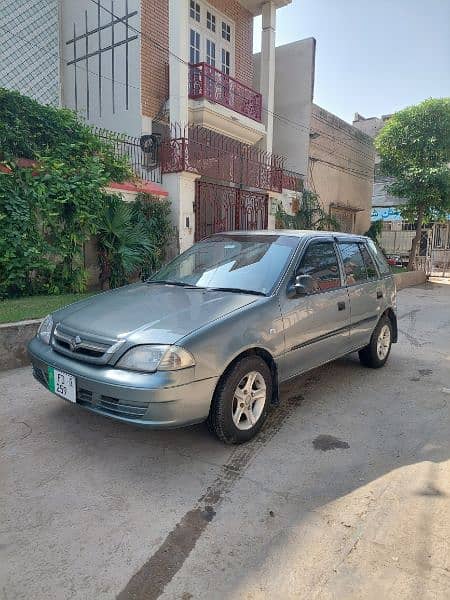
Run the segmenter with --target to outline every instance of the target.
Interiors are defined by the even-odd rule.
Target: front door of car
[[[360,348],[369,343],[371,335],[382,313],[385,302],[384,296],[385,290],[383,283],[380,279],[374,263],[364,243],[352,241],[341,241],[337,245],[343,262],[351,309],[350,341],[353,350]]]
[[[334,243],[331,237],[310,241],[293,273],[293,281],[287,283],[286,289],[281,291],[280,299],[285,338],[285,354],[279,365],[279,376],[281,381],[311,369],[346,353],[349,347],[350,310],[349,301]],[[304,295],[293,295],[292,286],[296,276],[310,276],[310,292]]]

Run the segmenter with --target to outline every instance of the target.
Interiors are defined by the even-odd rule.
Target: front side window
[[[344,265],[344,269],[346,277],[347,285],[353,285],[367,280],[367,273],[365,264],[358,243],[350,243],[340,242],[339,247]]]
[[[269,294],[286,269],[299,241],[296,237],[276,235],[246,235],[218,234],[199,242],[165,266],[149,280],[160,281],[176,284],[208,288],[224,288],[232,291],[245,290],[259,294]]]
[[[313,293],[317,293],[327,291],[341,287],[341,280],[338,260],[332,242],[321,242],[311,244],[307,249],[305,254],[297,271],[297,275],[309,275],[313,280]]]
[[[200,62],[200,34],[191,28],[190,33],[190,60],[191,64],[196,64]]]
[[[368,279],[378,279],[378,274],[374,262],[365,244],[360,244],[360,249],[363,256],[364,263],[366,268],[367,274]]]

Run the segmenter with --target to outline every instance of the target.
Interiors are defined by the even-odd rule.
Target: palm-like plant
[[[329,229],[339,230],[339,223],[335,218],[325,212],[320,204],[318,195],[310,190],[305,190],[302,195],[302,200],[299,210],[293,215],[287,214],[283,209],[279,207],[276,216],[276,220],[282,227],[287,229],[308,230],[331,230]]]
[[[119,196],[109,196],[106,200],[97,232],[98,258],[100,270],[100,279],[103,288],[107,280],[111,289],[125,284],[129,276],[136,272],[154,251],[143,221],[137,220],[131,205],[125,202]]]

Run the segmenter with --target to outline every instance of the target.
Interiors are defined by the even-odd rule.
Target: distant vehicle
[[[351,352],[358,351],[361,363],[375,369],[383,366],[388,358],[392,343],[397,341],[396,292],[390,269],[382,253],[369,238],[347,234],[309,231],[275,231],[218,233],[196,244],[164,267],[148,281],[109,291],[63,308],[46,317],[29,347],[34,376],[47,388],[68,401],[120,421],[156,428],[179,427],[206,420],[211,430],[225,443],[241,443],[251,439],[263,425],[270,403],[276,401],[280,383]]]
[[[387,260],[389,265],[392,266],[397,266],[402,267],[403,265],[403,261],[401,256],[399,255],[387,255]]]

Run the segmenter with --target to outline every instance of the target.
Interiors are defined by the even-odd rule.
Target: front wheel
[[[364,365],[371,368],[380,368],[385,364],[389,356],[391,350],[393,334],[393,330],[391,320],[385,316],[380,319],[373,333],[369,344],[359,351],[360,362]]]
[[[237,444],[245,442],[253,438],[263,425],[272,393],[272,373],[266,362],[258,356],[247,356],[236,363],[221,380],[215,392],[207,422],[209,429],[222,441],[229,444]]]

